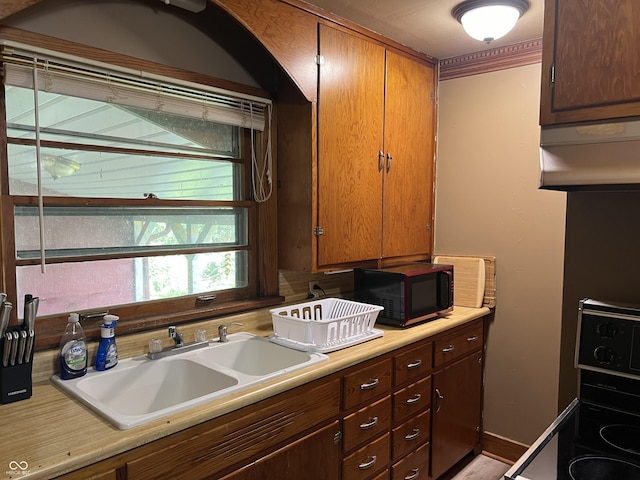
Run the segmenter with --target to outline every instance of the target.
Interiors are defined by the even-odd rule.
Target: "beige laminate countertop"
[[[42,479],[54,477],[94,463],[230,412],[382,354],[489,314],[489,308],[474,308],[456,307],[448,316],[407,329],[396,329],[375,325],[385,333],[382,337],[348,348],[328,354],[329,360],[269,381],[241,392],[128,430],[119,430],[101,417],[48,382],[34,385],[31,399],[0,406],[0,479]]]

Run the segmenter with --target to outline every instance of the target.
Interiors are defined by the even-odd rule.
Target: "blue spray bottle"
[[[113,367],[117,364],[118,360],[117,348],[115,340],[115,327],[119,318],[114,315],[104,315],[104,323],[100,325],[101,331],[101,337],[97,352],[95,364],[95,369],[99,371],[103,371]]]

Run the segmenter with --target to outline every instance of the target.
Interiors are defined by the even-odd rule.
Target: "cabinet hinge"
[[[318,226],[314,227],[314,235],[319,236],[324,234],[324,231],[322,227],[321,226]]]
[[[343,432],[339,431],[334,435],[334,444],[338,445],[341,442],[342,438],[342,433]]]
[[[427,231],[431,231],[431,224],[427,224],[426,227]]]
[[[435,102],[435,94],[433,93],[431,93],[430,96],[431,101],[434,102]]]
[[[555,64],[552,64],[550,70],[550,85],[553,86],[555,82]]]
[[[324,58],[322,55],[316,55],[315,58],[315,62],[317,65],[321,65],[324,64],[325,59]]]

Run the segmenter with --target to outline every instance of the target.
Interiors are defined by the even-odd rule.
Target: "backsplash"
[[[332,274],[304,274],[296,272],[285,272],[281,271],[279,275],[279,287],[280,295],[285,297],[285,303],[300,303],[306,301],[309,287],[309,282],[313,281],[318,283],[324,291],[327,297],[341,297],[351,295],[353,288],[353,276],[351,272]],[[229,316],[178,325],[179,330],[183,333],[186,342],[193,342],[196,329],[206,329],[208,338],[217,338],[217,327],[222,324],[228,324],[232,322],[238,322],[244,325],[236,330],[230,329],[230,333],[240,330],[247,331],[266,336],[272,332],[272,324],[269,308]],[[173,342],[169,337],[166,328],[152,330],[145,332],[119,336],[116,327],[116,339],[119,358],[122,359],[147,354],[149,339],[158,338],[163,342],[163,347],[169,347]],[[58,348],[35,353],[33,363],[33,383],[49,382],[51,376],[58,371],[58,357],[59,353]],[[99,341],[88,343],[88,352],[90,360],[90,368],[93,368]]]

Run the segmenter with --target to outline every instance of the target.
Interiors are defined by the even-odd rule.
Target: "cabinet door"
[[[318,223],[323,232],[318,238],[318,266],[327,266],[380,258],[381,231],[382,177],[379,167],[379,153],[382,149],[384,93],[384,47],[327,26],[320,25],[320,53],[323,59],[319,68],[318,126]]]
[[[640,43],[640,30],[636,27],[640,20],[640,2],[633,0],[599,1],[593,0],[576,2],[552,0],[545,0],[545,25],[543,47],[543,62],[541,112],[541,125],[584,120],[596,120],[640,115],[640,84],[638,77],[640,62],[637,47]]]
[[[424,254],[431,254],[431,235],[434,163],[435,126],[434,103],[435,68],[431,67],[387,50],[386,57],[386,84],[384,148],[385,154],[383,197],[383,233],[382,254],[383,258]]]
[[[433,391],[432,408],[433,412],[432,427],[432,477],[436,478],[446,471],[476,447],[480,440],[482,373],[482,352],[476,352],[436,372],[433,376]]]
[[[223,478],[222,480],[271,480],[294,479],[319,480],[335,479],[339,478],[340,464],[340,447],[338,439],[339,421],[332,424],[277,451]]]

